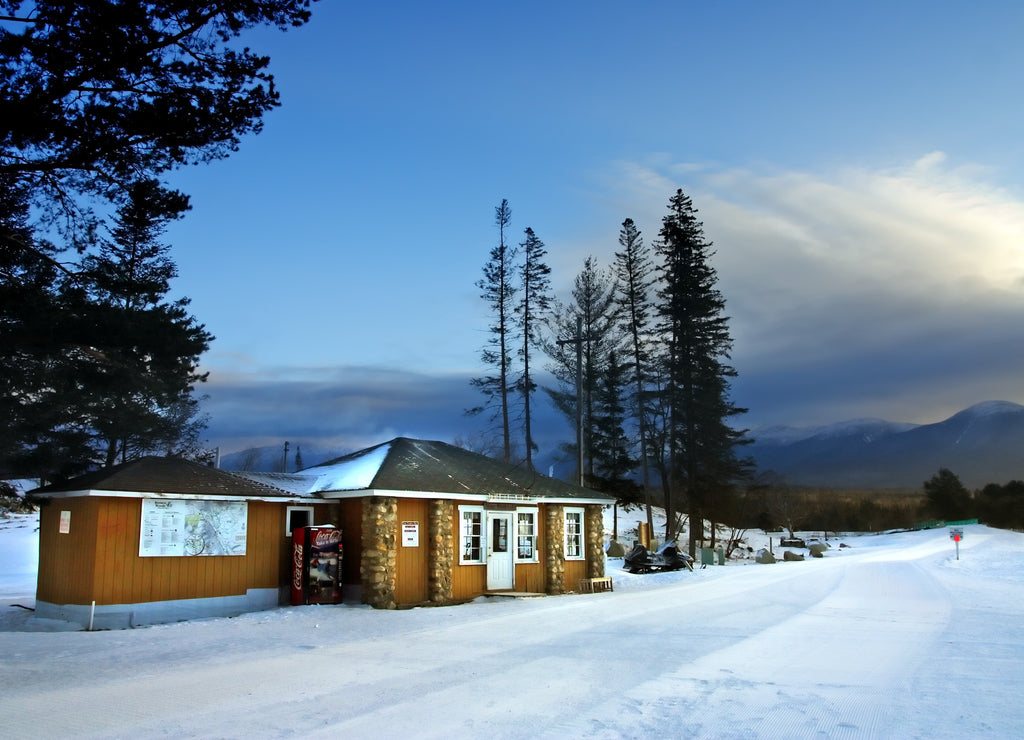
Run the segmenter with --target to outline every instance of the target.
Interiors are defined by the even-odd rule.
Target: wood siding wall
[[[535,549],[538,561],[537,563],[515,563],[515,590],[530,593],[545,593],[547,586],[547,578],[542,554],[545,550],[546,533],[543,525],[545,514],[545,505],[541,504],[538,507],[538,513],[535,525],[536,538]]]
[[[398,499],[398,530],[396,534],[397,559],[396,564],[395,601],[397,605],[405,605],[421,603],[428,600],[428,556],[429,550],[428,513],[429,501],[425,499]],[[413,521],[419,523],[419,544],[415,547],[404,546],[402,540],[402,522]]]
[[[98,605],[109,605],[237,595],[244,595],[248,589],[275,588],[288,583],[289,570],[284,570],[290,551],[290,542],[284,535],[286,505],[252,501],[248,503],[246,556],[139,557],[142,499],[100,497],[52,500],[43,508],[41,516],[39,581],[37,598],[51,603],[87,605],[95,600]],[[71,532],[65,536],[57,533],[61,510],[71,510]]]
[[[566,592],[574,592],[578,590],[578,585],[580,580],[588,577],[587,575],[588,569],[586,560],[566,560],[564,572],[564,588]]]
[[[453,566],[452,589],[452,598],[456,601],[468,600],[483,594],[486,589],[486,564],[461,565],[457,563]]]
[[[96,522],[98,509],[94,500],[82,498],[47,501],[40,507],[40,548],[37,581],[37,599],[56,604],[90,604],[92,600],[96,553],[95,542]],[[61,511],[70,511],[70,531],[66,534],[59,534],[59,520]]]
[[[357,499],[344,499],[338,502],[337,515],[338,519],[332,523],[342,529],[343,558],[342,567],[342,583],[350,585],[361,585],[362,527],[362,498]]]

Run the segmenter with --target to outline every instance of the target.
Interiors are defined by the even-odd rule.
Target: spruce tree
[[[199,359],[213,337],[187,313],[188,299],[165,301],[177,268],[167,255],[169,247],[159,241],[167,222],[180,212],[179,203],[154,181],[146,179],[131,188],[129,200],[119,210],[109,239],[105,239],[97,252],[82,259],[80,267],[88,289],[83,291],[76,280],[70,290],[87,299],[81,307],[91,334],[91,345],[101,353],[104,361],[93,363],[82,387],[92,398],[90,418],[83,420],[95,435],[104,466],[145,454],[180,452],[182,446],[193,451],[198,444],[196,437],[204,425],[197,422],[198,402],[192,395],[196,385],[207,378],[197,370]]]
[[[9,249],[0,244],[0,418],[0,467],[7,476],[51,479],[85,472],[91,456],[91,436],[79,423],[86,402],[78,391],[84,369],[94,361],[94,350],[81,341],[81,314],[59,290],[60,280],[68,275],[56,258],[56,249],[37,237],[29,219],[29,190],[0,175],[0,231],[21,247]]]
[[[593,412],[593,426],[591,447],[594,466],[594,479],[603,482],[599,489],[614,492],[615,486],[621,486],[635,466],[635,461],[630,452],[631,444],[625,432],[626,410],[623,400],[625,388],[628,382],[629,364],[621,362],[619,354],[613,349],[604,362],[598,379]],[[619,497],[622,503],[636,503],[631,489],[629,496]]]
[[[651,415],[647,407],[650,396],[650,372],[652,368],[650,326],[653,312],[652,293],[654,268],[650,252],[633,220],[628,218],[623,221],[619,236],[620,251],[615,253],[615,273],[617,280],[617,292],[618,312],[626,339],[625,354],[632,363],[631,388],[628,395],[636,423],[642,486],[644,492],[648,530],[653,532],[653,517],[651,497],[650,458]]]
[[[488,340],[480,355],[484,365],[494,369],[494,374],[472,379],[471,384],[482,392],[486,399],[485,404],[468,410],[467,414],[476,415],[489,408],[492,412],[492,420],[500,420],[500,431],[502,439],[502,459],[507,463],[512,462],[512,445],[510,424],[512,395],[514,386],[512,360],[516,286],[516,248],[506,243],[506,230],[511,222],[511,210],[506,198],[495,208],[495,222],[499,232],[498,243],[491,249],[488,260],[483,269],[483,278],[476,283],[491,315]]]
[[[735,454],[744,434],[729,427],[729,418],[746,411],[733,405],[729,398],[730,380],[737,372],[726,363],[732,348],[724,299],[717,288],[717,273],[709,262],[713,254],[711,243],[706,240],[690,199],[679,189],[669,202],[669,212],[663,219],[656,250],[661,259],[658,313],[665,348],[662,360],[666,383],[663,391],[667,413],[667,453],[668,458],[667,537],[675,531],[675,504],[685,495],[689,519],[689,553],[695,555],[696,541],[703,538],[703,515],[712,493],[719,487],[732,484],[745,473],[745,464]]]
[[[310,0],[256,0],[244,3],[113,2],[0,0],[0,273],[0,417],[0,465],[29,477],[64,477],[85,470],[96,447],[95,411],[112,390],[111,379],[126,368],[117,364],[117,343],[133,332],[144,342],[145,322],[124,329],[123,337],[103,336],[107,307],[100,308],[93,299],[106,288],[88,285],[89,276],[67,267],[63,253],[93,249],[108,217],[132,198],[130,191],[140,181],[151,181],[182,214],[188,199],[168,187],[164,179],[173,168],[224,158],[236,150],[244,137],[260,131],[263,115],[280,103],[266,57],[236,43],[238,36],[253,28],[269,26],[285,29],[302,25],[310,18]],[[180,398],[164,400],[182,422],[171,426],[196,429],[195,409]],[[170,322],[188,321],[181,303],[157,309]],[[161,354],[186,356],[194,347],[166,347]],[[54,243],[37,237],[44,232]]]
[[[600,269],[593,257],[587,257],[581,270],[574,280],[570,303],[566,304],[556,301],[549,323],[555,339],[545,342],[545,351],[552,359],[549,369],[560,383],[557,389],[545,389],[555,406],[574,428],[577,422],[577,411],[582,424],[581,443],[583,447],[582,454],[572,446],[566,446],[574,453],[576,461],[583,460],[583,480],[595,477],[595,455],[591,444],[597,417],[595,405],[600,379],[605,370],[610,355],[622,341],[616,325],[615,283],[608,271]],[[580,377],[577,378],[576,361],[577,321],[581,332],[579,339],[582,344]],[[582,404],[578,411],[578,395]]]
[[[525,460],[528,468],[533,469],[532,454],[537,448],[532,435],[531,399],[536,388],[531,372],[531,360],[533,349],[541,347],[543,323],[550,309],[552,298],[550,292],[550,269],[544,262],[546,251],[544,243],[536,236],[532,229],[528,227],[520,246],[523,256],[523,261],[520,267],[520,284],[522,288],[522,297],[516,308],[521,340],[519,352],[522,365],[522,374],[517,385],[522,394],[525,441]]]

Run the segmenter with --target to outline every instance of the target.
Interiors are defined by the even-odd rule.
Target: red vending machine
[[[336,604],[342,601],[341,567],[343,554],[341,530],[329,525],[299,527],[293,530],[293,566],[291,596],[291,605],[318,604]]]

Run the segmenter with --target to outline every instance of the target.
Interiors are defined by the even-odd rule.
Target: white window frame
[[[458,548],[460,565],[486,565],[486,519],[483,506],[459,505],[458,510],[459,517],[458,522]],[[473,537],[472,533],[467,534],[465,525],[466,519],[466,514],[477,514],[477,523],[479,528],[477,537],[479,538],[478,560],[466,555],[466,537]]]
[[[285,532],[285,536],[292,537],[293,531],[291,527],[292,513],[298,511],[305,511],[308,515],[308,526],[314,525],[314,506],[286,506]]]
[[[518,563],[534,563],[539,562],[537,546],[537,539],[539,516],[539,509],[535,507],[517,507],[515,514],[515,551],[514,560]],[[519,517],[524,514],[529,514],[532,518],[532,533],[528,534],[524,534],[520,531],[519,522]],[[524,537],[529,537],[532,555],[528,557],[520,557],[520,540]]]
[[[585,509],[581,507],[566,507],[564,510],[564,526],[563,530],[564,558],[567,560],[585,560],[586,556],[585,533]],[[573,521],[573,515],[578,515],[579,528],[579,532],[570,532],[570,522]],[[578,548],[578,553],[570,552],[574,549],[571,537],[579,540],[575,543]]]

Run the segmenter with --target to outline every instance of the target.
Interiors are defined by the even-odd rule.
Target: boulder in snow
[[[757,563],[764,564],[771,564],[776,562],[776,559],[770,551],[766,549],[762,549],[757,552],[755,560]]]

